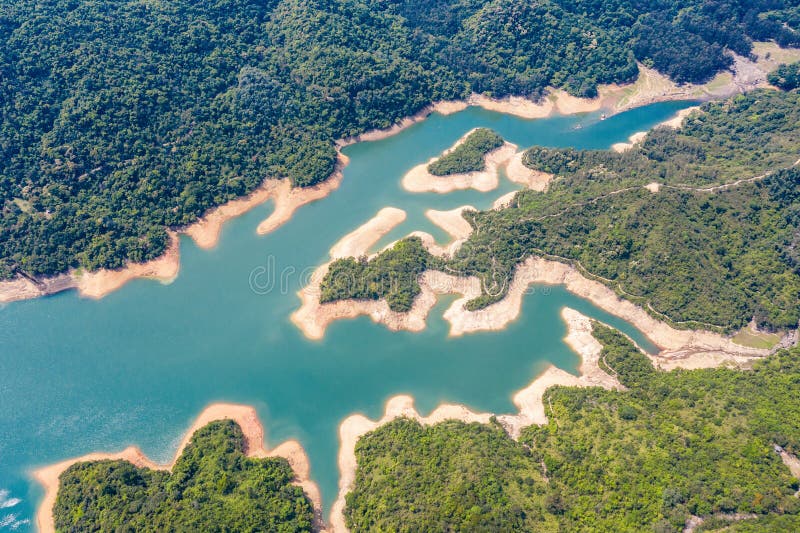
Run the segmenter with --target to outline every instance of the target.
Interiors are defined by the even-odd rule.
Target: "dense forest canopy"
[[[239,0],[154,2],[97,0],[0,0],[0,280],[21,271],[34,275],[54,274],[73,268],[120,267],[127,260],[143,261],[160,255],[167,244],[165,228],[186,225],[212,207],[253,190],[266,178],[288,178],[298,186],[313,185],[329,176],[335,165],[334,139],[386,126],[438,99],[457,99],[476,91],[497,97],[511,94],[540,97],[547,86],[562,87],[574,95],[593,96],[599,83],[631,81],[637,74],[636,59],[653,66],[678,81],[701,81],[731,64],[726,50],[749,55],[752,39],[773,39],[783,46],[798,45],[798,9],[791,1],[595,1],[549,0],[534,3],[522,0]]]
[[[294,473],[286,460],[281,458],[250,459],[244,455],[244,439],[240,426],[231,420],[213,422],[197,431],[170,472],[137,467],[126,461],[101,461],[77,463],[62,473],[54,511],[56,531],[140,532],[187,531],[272,531],[286,533],[312,531],[313,509],[302,489],[292,484]]]
[[[365,435],[356,446],[357,468],[354,490],[347,496],[346,518],[353,531],[439,531],[502,530],[551,531],[680,532],[692,515],[705,518],[704,532],[725,528],[736,513],[746,519],[735,526],[734,531],[797,531],[800,526],[800,501],[795,495],[798,485],[776,451],[776,445],[793,453],[800,452],[800,348],[781,352],[755,365],[752,371],[725,369],[661,372],[620,333],[596,324],[594,335],[603,345],[602,359],[628,389],[614,392],[598,388],[555,387],[545,394],[549,424],[525,428],[519,442],[512,441],[499,426],[448,422],[429,427],[401,418]]]
[[[468,135],[466,139],[453,150],[439,158],[427,167],[430,174],[437,176],[446,176],[484,170],[486,166],[485,157],[488,153],[502,146],[505,141],[496,132],[487,128],[479,128]]]
[[[467,304],[468,309],[479,309],[504,297],[517,264],[532,255],[542,255],[574,264],[662,318],[666,317],[680,325],[717,326],[725,330],[737,329],[755,317],[757,325],[771,329],[796,328],[800,315],[800,167],[793,166],[800,154],[800,93],[765,90],[702,106],[702,111],[692,114],[681,129],[658,128],[627,153],[533,147],[526,152],[522,161],[532,168],[556,174],[547,192],[521,191],[509,208],[464,214],[476,230],[445,265],[448,272],[480,277],[485,294]],[[409,283],[402,292],[413,293],[418,282],[401,271],[382,275]],[[739,184],[716,191],[701,190],[710,186],[735,183]],[[385,263],[380,256],[373,262],[385,269],[403,262]],[[653,181],[662,185],[656,194],[644,187]],[[339,291],[338,297],[359,297]]]

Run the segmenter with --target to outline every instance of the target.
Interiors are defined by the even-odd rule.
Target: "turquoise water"
[[[322,342],[307,341],[288,319],[299,303],[296,293],[315,267],[326,260],[330,245],[388,205],[407,210],[409,217],[387,240],[420,228],[445,238],[423,215],[426,208],[449,209],[468,203],[482,209],[513,186],[506,181],[493,193],[460,192],[447,195],[409,194],[400,189],[400,178],[409,168],[441,152],[472,127],[489,126],[515,144],[605,148],[665,119],[691,103],[663,103],[633,110],[602,121],[595,114],[530,121],[473,108],[447,117],[436,114],[390,139],[345,148],[351,159],[341,187],[328,198],[300,209],[292,220],[268,236],[256,237],[255,227],[272,209],[265,205],[225,225],[218,248],[200,251],[188,238],[181,238],[181,275],[169,286],[140,279],[99,301],[80,299],[74,291],[0,308],[0,532],[17,524],[19,530],[29,530],[42,491],[28,476],[32,468],[96,450],[114,451],[135,443],[156,461],[170,460],[184,431],[205,405],[218,400],[252,404],[257,408],[272,446],[287,438],[298,438],[310,455],[313,477],[320,485],[327,512],[337,492],[338,424],[355,411],[377,418],[389,396],[411,393],[424,414],[444,401],[462,403],[480,411],[513,412],[511,397],[551,363],[574,373],[578,360],[562,341],[566,331],[558,312],[566,305],[616,326],[652,348],[637,330],[558,287],[538,287],[525,299],[522,317],[503,332],[474,334],[451,340],[441,314],[451,299],[444,298],[430,316],[427,330],[419,334],[393,333],[365,318],[333,324]],[[284,274],[271,291],[252,291],[249,277],[265,268]]]

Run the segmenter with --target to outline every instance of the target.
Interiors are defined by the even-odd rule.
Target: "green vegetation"
[[[771,349],[780,341],[782,336],[778,333],[756,332],[753,331],[749,328],[744,328],[735,334],[732,338],[733,342],[743,346],[765,349]]]
[[[532,255],[541,255],[577,265],[588,277],[596,278],[660,317],[681,325],[738,329],[755,317],[758,326],[767,329],[795,328],[800,317],[800,218],[797,207],[800,196],[800,168],[792,168],[800,151],[800,94],[760,91],[721,102],[704,105],[701,113],[693,114],[681,130],[656,129],[639,145],[624,155],[609,151],[533,148],[525,153],[524,164],[556,175],[547,192],[522,191],[511,208],[465,214],[475,231],[446,265],[448,272],[480,277],[485,293],[467,304],[468,309],[479,309],[504,297],[517,264]],[[733,186],[712,192],[694,189],[741,181]],[[659,193],[651,193],[642,186],[654,181],[663,184]]]
[[[346,521],[352,531],[527,531],[555,530],[557,519],[546,511],[543,495],[546,491],[542,473],[525,448],[515,443],[498,425],[467,424],[451,421],[424,428],[416,421],[402,418],[385,425],[357,442],[356,449],[358,464],[354,490],[346,496]]]
[[[22,271],[32,275],[49,275],[75,268],[121,267],[127,260],[142,261],[161,255],[168,243],[164,228],[188,225],[212,207],[252,191],[266,178],[289,178],[299,187],[314,184],[329,176],[335,165],[334,140],[390,124],[438,99],[460,99],[475,91],[497,97],[513,94],[539,98],[547,86],[563,88],[575,95],[595,96],[598,83],[625,82],[637,77],[636,58],[682,81],[702,81],[730,64],[725,47],[747,56],[752,39],[774,39],[783,46],[798,45],[798,10],[787,0],[669,1],[481,0],[407,0],[399,3],[380,0],[243,0],[151,2],[97,0],[0,0],[0,280]]]
[[[347,500],[346,515],[354,531],[454,530],[617,531],[681,531],[690,515],[707,518],[706,530],[715,530],[728,524],[722,516],[732,513],[754,513],[758,518],[737,523],[735,531],[793,530],[800,521],[800,501],[793,495],[799,486],[772,447],[778,445],[793,453],[800,453],[800,349],[780,352],[744,371],[730,369],[660,372],[620,332],[595,324],[594,336],[604,345],[602,357],[628,390],[611,392],[600,388],[555,387],[545,395],[549,424],[526,428],[518,444],[495,428],[451,422],[425,428],[406,420],[395,421],[361,438],[356,449],[358,465],[354,490]]]
[[[467,136],[464,142],[451,152],[441,157],[428,166],[428,171],[435,176],[444,176],[485,170],[485,155],[503,145],[504,141],[495,131],[485,128],[479,128]]]
[[[782,65],[773,72],[768,75],[768,82],[782,89],[788,91],[800,88],[800,62],[796,62],[788,65]]]
[[[232,420],[213,422],[196,432],[171,472],[138,468],[126,461],[100,461],[75,464],[61,475],[59,491],[54,509],[56,531],[138,532],[189,531],[259,531],[291,532],[311,531],[313,515],[311,503],[300,488],[292,484],[294,473],[286,460],[277,458],[251,459],[244,455],[244,440],[240,427]]]
[[[430,268],[439,268],[440,262],[426,251],[421,240],[417,236],[399,241],[391,248],[381,253],[372,261],[368,261],[366,257],[339,259],[331,263],[329,270],[322,282],[320,299],[322,303],[348,298],[377,300],[385,298],[392,311],[405,312],[411,309],[414,300],[421,290],[417,281],[419,274]]]

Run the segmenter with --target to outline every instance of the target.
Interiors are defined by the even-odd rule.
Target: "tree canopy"
[[[699,113],[692,114],[681,129],[657,128],[643,142],[626,153],[533,147],[524,153],[523,164],[556,175],[545,193],[523,190],[507,209],[464,213],[475,230],[445,265],[448,273],[479,276],[485,293],[467,304],[469,310],[479,309],[504,298],[517,265],[529,256],[543,256],[576,265],[585,275],[599,280],[656,315],[681,327],[715,327],[733,331],[755,318],[758,325],[770,329],[794,329],[800,319],[800,218],[798,214],[800,167],[794,166],[800,151],[800,93],[764,90],[705,105]],[[417,280],[407,277],[405,293],[414,293]],[[660,184],[656,193],[644,187],[653,182]],[[358,297],[340,290],[335,298]]]
[[[77,463],[62,473],[54,511],[56,530],[60,532],[95,531],[99,532],[228,531],[243,531],[308,532],[312,531],[313,507],[301,488],[292,484],[295,476],[287,461],[281,458],[250,459],[244,455],[244,439],[239,425],[230,420],[212,422],[196,432],[170,472],[137,467],[126,461],[109,460]]]
[[[462,98],[474,91],[496,97],[513,94],[539,98],[550,85],[580,96],[595,96],[598,84],[631,81],[637,76],[636,60],[651,64],[677,81],[701,81],[731,64],[726,49],[749,55],[752,39],[773,39],[783,46],[798,45],[798,11],[791,1],[601,1],[548,0],[533,3],[522,0],[265,0],[176,1],[167,3],[99,0],[0,0],[0,280],[19,272],[47,276],[74,268],[116,268],[128,261],[144,261],[162,254],[168,244],[165,229],[190,224],[210,208],[252,191],[267,178],[287,178],[300,187],[314,184],[328,177],[335,167],[334,140],[389,125],[437,100]]]
[[[593,335],[603,344],[602,359],[628,389],[621,392],[598,388],[554,387],[544,394],[548,424],[524,429],[519,442],[512,441],[497,425],[466,424],[452,421],[426,427],[404,418],[393,421],[364,436],[356,446],[357,469],[354,489],[347,498],[346,516],[352,531],[471,531],[477,530],[681,532],[692,515],[705,519],[704,531],[722,529],[738,516],[746,520],[733,523],[735,531],[796,530],[800,523],[800,501],[794,496],[799,486],[775,449],[800,452],[800,349],[780,352],[755,365],[752,370],[724,369],[661,372],[623,334],[595,323]]]

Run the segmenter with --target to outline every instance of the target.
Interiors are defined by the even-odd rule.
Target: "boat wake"
[[[30,523],[30,519],[19,519],[19,513],[7,513],[5,514],[0,514],[0,529],[16,530],[20,527]],[[10,509],[21,503],[21,499],[13,497],[10,497],[10,491],[6,489],[0,489],[0,509]]]

